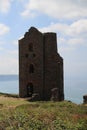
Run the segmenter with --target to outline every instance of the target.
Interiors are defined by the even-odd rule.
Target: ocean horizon
[[[87,94],[87,86],[86,88],[87,84],[87,81],[85,80],[75,80],[75,82],[73,82],[73,81],[69,79],[65,79],[64,84],[64,92],[65,100],[68,100],[73,102],[79,104],[83,103],[83,95]],[[4,93],[15,94],[19,94],[19,76],[17,75],[0,75],[0,92]]]

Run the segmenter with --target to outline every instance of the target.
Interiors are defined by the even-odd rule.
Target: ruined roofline
[[[24,36],[19,39],[19,41],[20,41],[25,38],[28,34],[33,32],[37,32],[41,33],[38,29],[32,26],[27,32],[25,32]]]
[[[28,31],[29,32],[33,32],[33,31],[41,33],[38,29],[32,26]]]
[[[54,32],[45,32],[43,33],[36,28],[32,26],[28,31],[28,32],[35,31],[41,33],[43,35],[55,34],[56,36],[56,33]]]
[[[28,35],[30,34],[28,33],[36,32],[37,34],[37,32],[42,34],[43,36],[52,35],[56,35],[56,33],[54,32],[45,32],[43,33],[36,28],[32,26],[24,35],[24,36],[19,39],[19,41],[23,39]]]
[[[63,61],[63,59],[59,53],[60,52],[57,52],[57,56],[61,58]]]

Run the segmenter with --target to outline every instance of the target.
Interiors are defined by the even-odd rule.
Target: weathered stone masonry
[[[56,33],[43,33],[39,32],[36,28],[32,27],[31,27],[28,32],[25,33],[24,38],[23,37],[20,41],[19,39],[19,93],[20,97],[32,97],[32,95],[36,93],[39,94],[40,100],[50,100],[51,96],[51,89],[56,88],[58,88],[58,99],[59,101],[64,100],[64,94],[63,75],[63,60],[61,56],[57,52],[57,42]]]

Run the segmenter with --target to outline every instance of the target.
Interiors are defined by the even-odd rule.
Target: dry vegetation
[[[0,94],[0,130],[87,130],[87,106],[82,104],[83,105],[78,105],[67,101],[61,102],[28,102],[27,100],[18,98],[16,94],[16,96],[14,95]]]

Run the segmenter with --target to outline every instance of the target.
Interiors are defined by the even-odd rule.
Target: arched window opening
[[[33,51],[33,44],[31,42],[29,45],[29,51]]]
[[[27,88],[27,95],[28,97],[32,97],[33,91],[33,84],[32,83],[28,83]]]
[[[30,64],[29,69],[29,73],[34,73],[34,68],[33,64]]]
[[[36,56],[34,52],[33,55],[34,58]]]
[[[25,57],[28,58],[28,54],[26,52]]]

